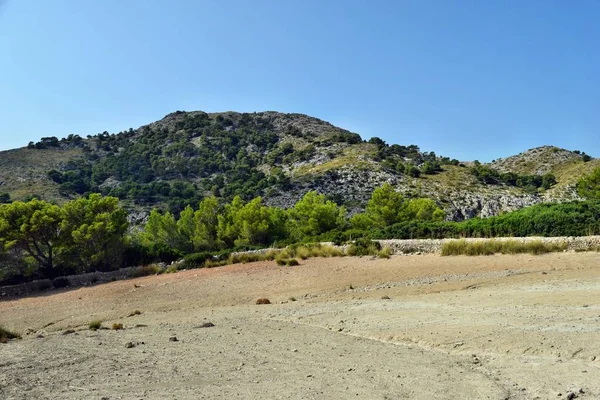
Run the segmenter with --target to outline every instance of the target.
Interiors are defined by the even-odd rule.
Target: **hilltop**
[[[388,144],[376,137],[366,141],[357,134],[310,116],[275,112],[241,113],[232,112],[214,113],[176,111],[160,120],[138,128],[113,134],[105,132],[83,138],[75,135],[62,139],[47,137],[24,148],[0,152],[0,194],[7,193],[13,201],[35,196],[59,203],[91,191],[119,197],[127,207],[141,218],[153,207],[167,208],[176,212],[210,194],[226,199],[239,195],[246,199],[261,195],[267,204],[289,207],[310,190],[318,190],[354,212],[361,210],[374,189],[387,182],[406,195],[431,197],[447,212],[447,219],[461,220],[477,216],[490,216],[546,201],[577,199],[574,186],[579,177],[600,164],[583,153],[545,146],[486,164],[455,160],[422,150],[415,144]],[[516,178],[502,181],[486,179],[489,168],[494,173],[515,174]],[[554,177],[542,182],[542,176],[550,174]]]

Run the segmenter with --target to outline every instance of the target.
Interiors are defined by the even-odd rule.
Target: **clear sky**
[[[45,136],[87,135],[104,131],[115,132],[152,122],[175,110],[246,111],[272,110],[310,114],[367,137],[377,136],[391,143],[420,145],[421,149],[464,160],[488,161],[548,143],[600,157],[600,0],[505,0],[501,1],[469,0],[362,1],[354,0],[218,0],[210,1],[192,0],[0,0],[0,149],[19,147]]]

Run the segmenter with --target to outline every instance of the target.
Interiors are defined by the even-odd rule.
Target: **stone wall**
[[[584,250],[597,247],[600,247],[600,236],[588,236],[584,237],[529,237],[515,238],[511,237],[490,239],[486,238],[466,238],[465,241],[470,242],[487,241],[491,240],[502,241],[510,240],[525,243],[536,241],[541,241],[547,243],[558,243],[567,245],[567,250]],[[456,239],[419,239],[399,240],[393,239],[391,240],[379,240],[381,245],[390,247],[394,252],[394,254],[421,253],[437,253],[441,252],[443,244],[449,241],[458,240]]]
[[[118,280],[126,279],[137,267],[129,267],[113,271],[105,272],[94,272],[77,275],[73,275],[59,278],[60,279],[68,279],[70,287],[77,287],[86,286]],[[17,285],[0,287],[0,298],[6,298],[24,296],[34,293],[42,292],[55,289],[51,279],[44,279]]]
[[[392,249],[394,254],[412,254],[416,253],[427,254],[439,254],[444,243],[460,239],[415,239],[403,240],[391,239],[393,240],[377,240],[383,247],[387,246]],[[541,240],[546,243],[565,243],[567,250],[573,251],[594,248],[600,248],[600,236],[587,236],[585,237],[551,237],[497,238],[493,239],[483,238],[471,238],[461,239],[470,242],[476,242],[493,240],[504,241],[510,240],[524,243]],[[108,272],[96,272],[60,277],[69,280],[69,287],[79,287],[125,279],[131,277],[132,272],[140,267],[130,267]],[[30,295],[35,293],[47,291],[54,289],[53,280],[45,279],[18,285],[0,287],[0,299]],[[234,253],[232,254],[255,253],[264,253],[274,249],[262,249],[253,251]],[[345,246],[335,246],[344,251],[348,249],[346,244]],[[322,243],[328,245],[334,245],[331,243]],[[162,268],[167,267],[163,263]]]

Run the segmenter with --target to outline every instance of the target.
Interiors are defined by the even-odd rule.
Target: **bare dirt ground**
[[[0,399],[210,399],[219,398],[267,399],[519,399],[600,398],[600,256],[596,253],[562,253],[539,256],[441,257],[434,255],[395,256],[388,260],[361,258],[310,259],[295,267],[277,267],[273,261],[141,278],[0,303],[0,325],[25,333],[22,339],[0,345]],[[87,325],[98,318],[107,326],[121,322],[126,329],[89,331]],[[254,305],[261,296],[271,299],[272,305]],[[126,317],[136,309],[143,314]],[[200,327],[210,321],[215,327]]]

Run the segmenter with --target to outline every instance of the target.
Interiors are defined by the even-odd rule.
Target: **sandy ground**
[[[395,256],[388,260],[365,258],[308,259],[296,267],[280,267],[271,262],[247,264],[135,279],[0,303],[0,325],[24,333],[23,339],[0,345],[0,399],[209,399],[222,398],[269,399],[566,399],[573,393],[579,398],[600,399],[600,256],[596,253],[564,253],[539,256],[443,257],[432,255]],[[119,321],[126,329],[89,331],[87,325],[98,318],[107,326]],[[269,297],[272,305],[255,305],[256,298]],[[141,315],[126,317],[136,309]],[[200,327],[210,321],[215,327]]]

